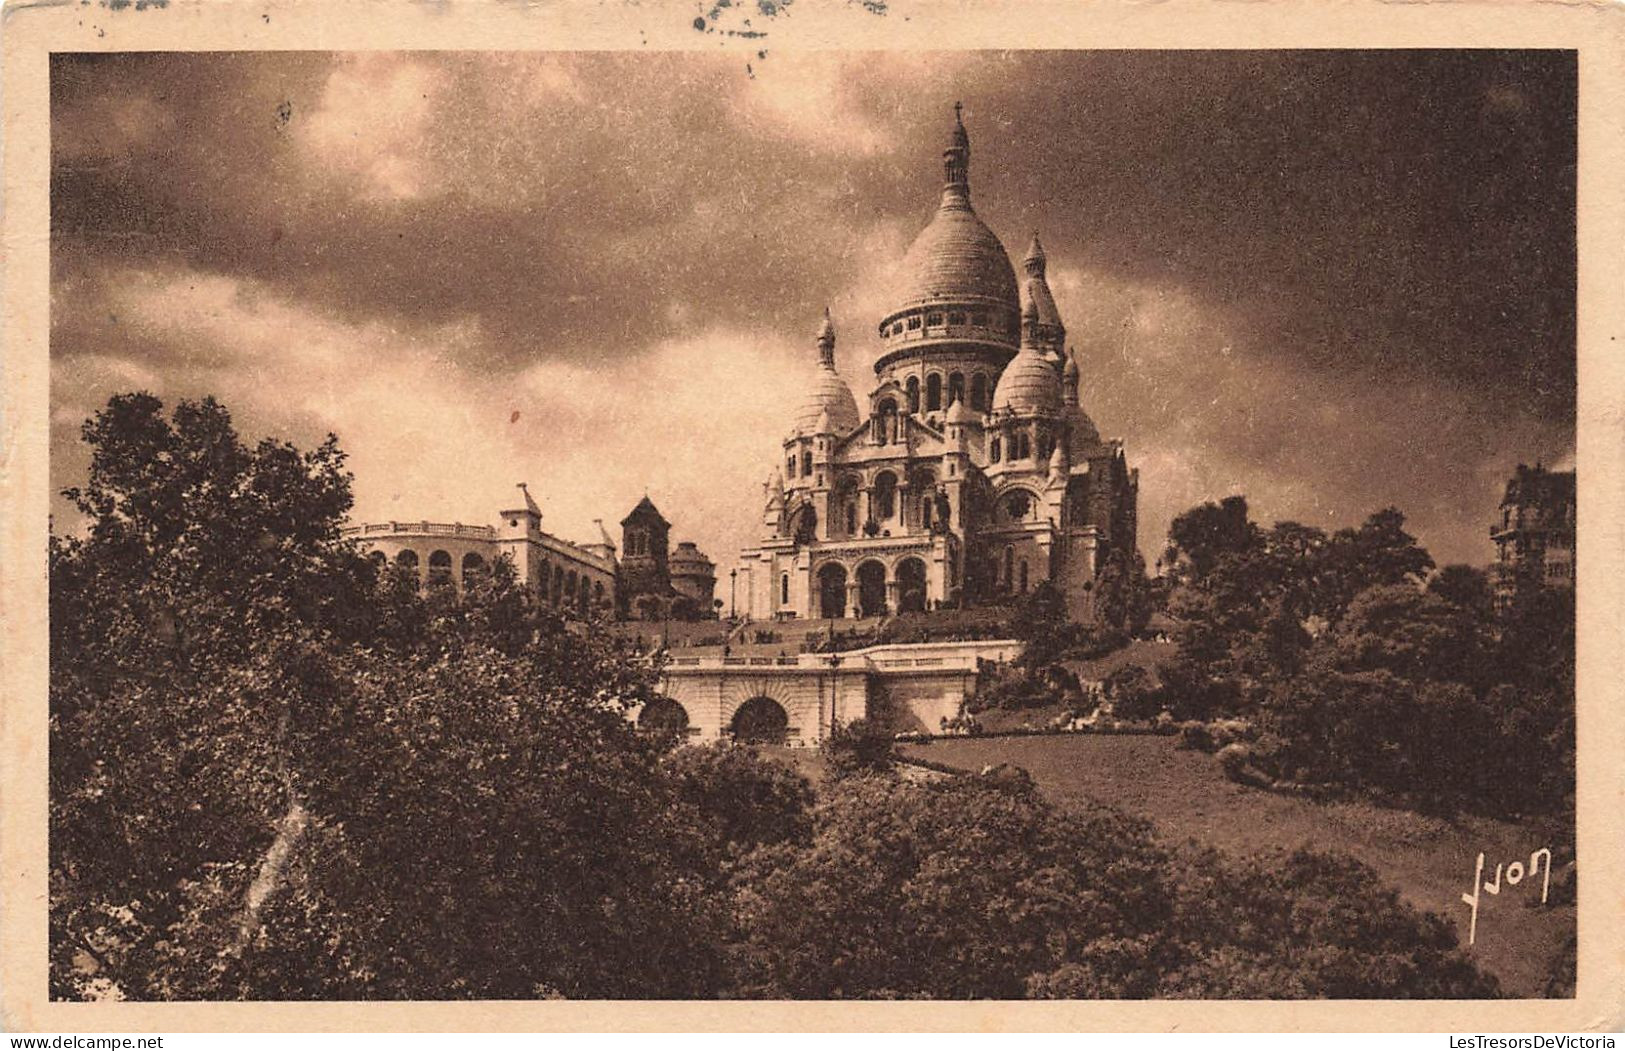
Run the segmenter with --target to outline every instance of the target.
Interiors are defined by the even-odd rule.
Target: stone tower
[[[637,601],[640,596],[653,596],[664,601],[671,592],[669,564],[669,537],[670,525],[646,495],[621,523],[622,535],[619,592],[623,595],[627,610],[635,615],[638,609]]]

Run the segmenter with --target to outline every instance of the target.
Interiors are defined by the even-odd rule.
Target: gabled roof
[[[653,520],[669,527],[670,523],[666,521],[646,494],[629,514],[620,523],[624,526],[636,521],[643,522]]]

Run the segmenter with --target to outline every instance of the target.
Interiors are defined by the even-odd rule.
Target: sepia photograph
[[[54,1003],[340,1001],[1571,1001],[1580,947],[1577,699],[1578,483],[1580,56],[1572,47],[783,49],[772,36],[795,9],[764,2],[685,13],[694,48],[55,50],[48,57],[48,463],[46,832],[47,998]]]

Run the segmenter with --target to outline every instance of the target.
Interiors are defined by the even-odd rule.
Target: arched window
[[[480,555],[471,552],[464,555],[461,564],[461,574],[463,583],[465,587],[479,580],[485,575],[487,567],[485,561]]]
[[[572,570],[567,575],[564,593],[560,601],[567,602],[575,602],[578,591],[578,577],[576,572]]]
[[[965,380],[963,374],[957,372],[950,374],[949,381],[948,404],[958,402],[963,403],[965,399]]]
[[[920,382],[918,376],[910,375],[906,383],[906,392],[908,411],[912,414],[917,414],[920,410]]]
[[[590,594],[590,585],[587,577],[584,575],[579,579],[578,607],[584,610],[588,607]]]
[[[857,532],[857,508],[855,503],[847,503],[845,510],[845,517],[846,531],[849,536],[854,536]]]
[[[540,597],[545,601],[551,593],[551,575],[549,563],[544,559],[540,565],[537,584]]]
[[[417,553],[411,549],[402,549],[397,555],[395,559],[396,565],[416,572],[419,565],[419,559]]]
[[[871,504],[876,520],[883,522],[892,518],[895,512],[897,481],[892,473],[883,471],[875,477],[872,491]]]
[[[1019,590],[1024,594],[1028,589],[1028,564],[1026,560],[1022,560],[1019,565]]]
[[[928,412],[937,411],[942,408],[942,376],[937,373],[932,373],[927,377],[926,392],[926,408]]]
[[[781,596],[780,601],[781,605],[789,605],[790,578],[788,573],[781,575]]]
[[[920,510],[921,526],[925,529],[930,529],[932,522],[932,506],[931,493],[927,492],[921,494]]]
[[[431,586],[438,586],[452,583],[452,559],[450,554],[443,550],[437,550],[431,553],[428,564],[427,583]]]
[[[976,373],[973,377],[971,386],[970,407],[974,410],[981,412],[986,411],[987,403],[987,379],[984,373]]]
[[[593,597],[596,604],[602,605],[605,598],[605,591],[602,582],[595,582],[593,589]]]
[[[1003,581],[1006,591],[1013,586],[1014,568],[1014,552],[1013,545],[1007,545],[1004,555],[1003,576]]]
[[[375,567],[381,569],[387,566],[388,560],[386,555],[381,551],[375,549],[368,553],[368,557]]]
[[[796,473],[796,461],[794,455],[787,457],[786,477],[790,478],[794,478]]]
[[[810,474],[812,470],[812,454],[810,450],[802,452],[801,465],[801,474],[805,476]]]
[[[553,593],[555,605],[563,604],[568,598],[565,588],[565,575],[562,566],[555,566],[553,573]]]
[[[1007,518],[1012,521],[1020,521],[1026,519],[1031,511],[1032,501],[1030,495],[1023,491],[1017,491],[1012,493],[1006,498],[1004,507]]]
[[[996,436],[991,439],[990,448],[990,461],[995,463],[1000,462],[1002,449],[1001,446],[1001,439]]]

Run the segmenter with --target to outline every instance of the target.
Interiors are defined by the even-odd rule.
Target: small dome
[[[686,575],[693,574],[708,575],[715,564],[698,549],[693,541],[682,541],[670,555],[668,563],[673,575]]]
[[[826,308],[816,339],[818,363],[810,390],[795,415],[794,426],[797,434],[845,434],[856,428],[860,420],[856,401],[850,389],[834,368],[835,331],[830,311]]]
[[[1036,343],[1036,332],[1038,325],[1036,305],[1028,301],[1022,313],[1022,339],[1019,351],[1006,367],[1000,377],[994,393],[993,411],[1011,411],[1019,413],[1042,412],[1058,412],[1063,405],[1059,374],[1053,364],[1045,359]]]
[[[849,386],[831,367],[821,365],[816,369],[810,389],[795,415],[794,422],[796,432],[802,434],[818,434],[821,418],[827,416],[828,433],[846,434],[859,426],[860,417],[856,401]]]
[[[1058,411],[1062,404],[1059,379],[1053,365],[1044,360],[1036,348],[1029,345],[1023,347],[1004,370],[995,390],[992,408],[996,411],[1010,411],[1021,413]]]

